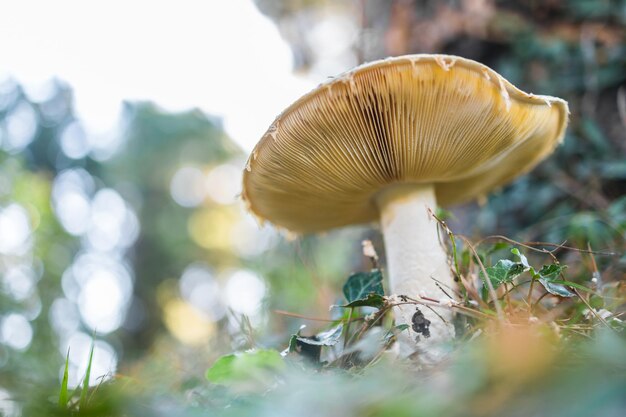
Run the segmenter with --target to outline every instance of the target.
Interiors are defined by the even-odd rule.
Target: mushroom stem
[[[447,254],[439,239],[436,221],[428,214],[428,208],[436,209],[434,186],[426,184],[402,184],[386,188],[375,198],[380,212],[381,226],[384,237],[388,273],[391,293],[419,298],[420,294],[437,299],[447,299],[445,293],[437,287],[435,279],[446,287],[454,288],[454,281]],[[416,352],[419,363],[431,364],[439,362],[449,349],[447,345],[454,336],[451,311],[447,309],[440,309],[436,312],[424,306],[419,308],[425,319],[431,322],[425,332],[425,321],[421,320],[422,327],[413,326],[413,317],[416,312],[415,305],[398,306],[395,311],[397,324],[409,324],[409,330],[402,333],[398,341],[400,348],[400,355],[406,357]]]

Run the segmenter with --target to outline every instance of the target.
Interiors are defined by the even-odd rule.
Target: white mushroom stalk
[[[378,195],[376,200],[380,211],[380,224],[384,236],[390,292],[396,295],[404,295],[416,298],[424,294],[437,299],[445,298],[445,294],[437,285],[438,281],[443,287],[454,288],[454,282],[447,254],[438,237],[437,222],[430,216],[428,209],[436,209],[436,199],[433,185],[404,184],[387,188]],[[438,363],[448,351],[448,344],[454,335],[451,310],[439,309],[438,314],[426,307],[420,307],[421,312],[430,324],[425,332],[416,332],[412,328],[412,318],[416,311],[415,305],[397,306],[396,315],[396,324],[408,324],[411,330],[403,333],[399,340],[401,356],[406,357],[416,352],[421,363]]]

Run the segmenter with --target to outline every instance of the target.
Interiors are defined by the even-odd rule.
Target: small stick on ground
[[[497,295],[485,268],[476,251],[474,247],[466,237],[460,236],[464,241],[475,257],[482,271],[492,299],[499,319],[500,321],[504,321],[504,314],[500,305],[499,304]]]
[[[586,306],[593,315],[603,324],[608,328],[615,332],[617,331],[611,327],[607,321],[598,314],[595,310],[588,302],[580,293],[576,288],[572,287],[572,289],[577,296]]]
[[[337,322],[338,320],[327,319],[311,317],[306,316],[282,310],[273,310],[274,313],[280,315],[289,317],[302,319],[310,321],[326,322],[331,323]],[[364,320],[361,318],[354,318],[353,321],[359,321]]]

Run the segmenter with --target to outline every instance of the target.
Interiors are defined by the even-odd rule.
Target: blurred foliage
[[[509,259],[497,255],[508,252],[515,255],[522,270],[517,276],[528,272],[533,279],[559,279],[536,271],[518,248],[506,243],[478,245],[474,263],[469,246],[457,248],[463,260],[456,271],[462,282],[463,300],[447,302],[421,297],[414,299],[401,295],[383,296],[380,270],[350,275],[344,286],[345,300],[358,310],[329,324],[328,330],[312,336],[303,336],[304,326],[291,338],[285,352],[263,349],[253,342],[251,350],[222,356],[207,370],[206,379],[191,379],[178,386],[166,375],[148,378],[144,373],[135,374],[136,379],[119,378],[91,390],[88,402],[66,401],[60,406],[44,399],[29,404],[28,414],[64,415],[66,411],[88,416],[134,413],[145,415],[165,412],[176,415],[259,416],[295,415],[302,416],[333,415],[352,416],[513,416],[536,415],[565,416],[619,416],[626,408],[623,392],[626,388],[626,328],[618,313],[625,301],[623,283],[604,284],[594,279],[580,285],[563,281],[574,291],[580,288],[576,298],[552,294],[548,287],[527,290],[528,280],[505,279],[501,283],[513,285],[512,290],[498,291],[498,298],[482,299],[476,290],[481,284],[478,262],[487,262],[487,271]],[[443,364],[418,369],[397,358],[392,346],[398,335],[409,326],[394,326],[389,314],[393,306],[408,302],[422,307],[451,308],[458,312],[458,338],[453,352]],[[494,307],[497,302],[504,314],[498,319]],[[543,259],[554,261],[552,253],[543,252]],[[368,304],[368,295],[382,297]],[[545,271],[558,264],[550,263],[539,270]],[[526,251],[542,252],[529,246]],[[65,399],[63,385],[59,395]],[[574,249],[580,256],[590,256]]]
[[[530,340],[525,334],[518,335],[526,341],[537,342],[538,357],[548,356],[554,367],[532,368],[526,374],[533,374],[533,378],[518,381],[504,380],[492,366],[510,354],[506,352],[496,351],[487,343],[473,343],[465,349],[464,355],[448,366],[448,372],[431,375],[426,379],[420,378],[408,369],[382,362],[360,375],[352,375],[342,372],[310,373],[293,367],[281,377],[281,382],[270,392],[258,392],[247,396],[203,383],[188,389],[182,396],[178,386],[159,395],[152,394],[141,384],[121,380],[114,384],[106,384],[101,387],[84,413],[78,414],[87,416],[110,415],[160,415],[197,416],[201,415],[220,416],[365,416],[525,416],[530,415],[615,417],[622,414],[624,406],[623,394],[626,382],[623,377],[624,341],[605,331],[594,340],[583,342],[571,347],[577,351],[575,357],[565,355],[566,351],[560,349],[550,352],[550,343],[539,336]],[[34,403],[25,412],[29,415],[68,415],[48,408],[35,408]],[[527,365],[531,355],[520,357],[519,365]],[[604,355],[608,351],[619,352],[614,355]],[[568,367],[572,363],[583,366]]]

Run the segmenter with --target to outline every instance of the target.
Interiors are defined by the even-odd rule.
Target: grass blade
[[[87,396],[89,388],[89,383],[92,363],[94,350],[95,340],[95,336],[92,340],[89,356],[88,364],[87,367],[83,382],[83,386],[81,392],[79,403],[79,408],[81,412],[86,405],[87,401]]]
[[[66,408],[68,400],[68,379],[69,371],[68,373],[69,365],[69,360],[70,348],[68,347],[66,358],[64,371],[61,389],[59,394],[59,398],[58,405],[63,408]]]

